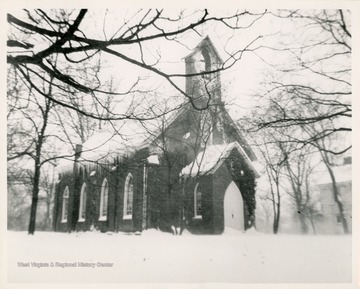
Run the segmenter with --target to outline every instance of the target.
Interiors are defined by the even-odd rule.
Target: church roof
[[[223,108],[225,107],[220,107],[222,111],[223,115],[228,123],[234,128],[238,137],[238,141],[239,141],[241,146],[245,151],[247,155],[250,159],[252,162],[257,161],[257,158],[254,152],[246,140],[246,139],[243,135],[239,127],[234,121],[226,109]]]
[[[82,152],[78,162],[85,163],[105,163],[113,161],[114,157],[128,157],[132,155],[137,151],[147,147],[167,128],[184,113],[188,112],[189,106],[185,105],[169,114],[165,119],[155,119],[151,121],[142,122],[135,120],[129,120],[123,121],[121,127],[114,132],[114,126],[109,126],[105,127],[87,140],[82,146]],[[233,126],[234,126],[239,137],[239,142],[234,142],[229,144],[217,145],[210,145],[200,154],[194,162],[193,172],[197,172],[200,168],[200,173],[206,173],[217,169],[232,150],[236,148],[257,175],[257,171],[253,166],[253,161],[256,161],[256,157],[234,122],[224,109],[226,120]],[[73,160],[67,160],[66,163],[59,164],[59,170],[62,171],[72,170]],[[189,175],[192,164],[183,169],[182,174]]]
[[[122,122],[121,127],[115,128],[109,125],[105,126],[82,144],[81,154],[78,161],[83,164],[88,164],[92,163],[101,164],[105,164],[113,161],[115,157],[123,157],[130,156],[142,148],[147,146],[150,133],[150,128],[142,125],[140,121],[132,120],[127,120]],[[57,168],[57,172],[62,173],[73,170],[74,156],[61,159]]]
[[[148,137],[148,133],[145,128],[139,121],[133,120],[128,120],[123,122],[122,126],[116,130],[112,127],[105,127],[86,141],[82,146],[82,152],[79,161],[93,161],[100,162],[110,160],[115,156],[128,156],[132,154],[136,151],[146,146],[146,141]]]
[[[122,121],[120,127],[115,127],[115,125],[106,125],[92,136],[88,140],[82,144],[81,156],[79,157],[78,161],[84,164],[89,163],[97,163],[99,164],[113,161],[114,157],[128,157],[132,155],[137,151],[147,147],[160,135],[162,131],[168,127],[185,111],[184,106],[183,106],[178,109],[173,111],[162,118],[159,118],[142,122],[138,120],[130,119]],[[63,172],[72,170],[74,162],[73,157],[61,160],[61,161],[57,167],[59,172]]]
[[[199,153],[194,161],[187,166],[182,169],[180,175],[193,177],[197,175],[204,175],[211,174],[215,173],[218,169],[228,157],[234,148],[244,157],[245,161],[249,167],[254,173],[256,177],[260,177],[255,167],[244,150],[238,142],[233,142],[228,144],[214,145],[210,145],[206,147],[203,151]]]

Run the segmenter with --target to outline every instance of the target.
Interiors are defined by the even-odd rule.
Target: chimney
[[[81,155],[82,150],[82,146],[81,144],[77,144],[75,150],[75,162],[78,160]]]

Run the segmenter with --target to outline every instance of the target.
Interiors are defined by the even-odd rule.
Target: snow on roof
[[[233,143],[218,145],[211,145],[205,148],[205,150],[199,153],[194,161],[187,166],[183,168],[180,174],[185,176],[190,175],[193,177],[197,175],[197,174],[201,175],[212,174],[221,166],[224,161],[229,155],[233,149],[237,149],[242,156],[244,157],[246,162],[258,178],[259,175],[256,170],[251,161],[243,149],[238,142],[231,142]]]
[[[83,145],[80,160],[87,161],[105,161],[114,156],[115,155],[125,156],[133,153],[144,146],[149,135],[145,128],[141,124],[139,121],[132,120],[128,120],[116,131],[111,127],[107,127],[95,134],[87,141]]]
[[[63,158],[58,161],[58,164],[55,169],[58,174],[61,173],[68,172],[66,171],[71,171],[73,169],[74,161],[75,160],[64,158]]]
[[[352,181],[352,168],[351,164],[346,165],[331,167],[334,173],[336,182],[338,183]],[[325,171],[317,172],[316,175],[316,181],[317,185],[323,185],[328,184],[332,182],[331,179],[329,172],[326,169]]]
[[[168,127],[177,117],[185,111],[185,104],[176,109],[172,110],[162,118],[156,118],[143,122],[136,120],[128,120],[122,121],[120,127],[114,127],[113,124],[107,124],[100,130],[82,144],[82,151],[79,160],[82,164],[91,163],[105,163],[112,160],[116,156],[124,157],[125,156],[129,156],[139,150],[146,147],[160,135],[162,131]],[[74,163],[74,156],[66,159],[61,159],[57,167],[57,171],[61,173],[72,170]],[[69,155],[69,153],[65,154],[63,155]]]

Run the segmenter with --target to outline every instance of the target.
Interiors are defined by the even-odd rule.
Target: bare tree
[[[39,201],[43,207],[43,211],[42,224],[39,224],[42,226],[42,230],[52,230],[52,210],[54,201],[55,191],[55,163],[51,163],[52,169],[53,170],[49,171],[49,167],[42,166],[41,180],[40,182],[41,194],[39,194]],[[37,211],[37,221],[39,218],[38,216],[39,210]]]
[[[32,167],[22,168],[27,171],[27,180],[23,178],[21,182],[31,188],[31,203],[29,225],[28,230],[29,234],[34,234],[36,223],[36,216],[39,198],[39,194],[42,187],[46,192],[48,187],[41,185],[44,180],[41,174],[43,166],[58,158],[65,157],[61,154],[56,156],[57,150],[53,148],[50,149],[51,144],[51,139],[61,140],[58,135],[50,133],[50,129],[54,129],[53,123],[54,117],[53,115],[55,103],[49,99],[34,96],[34,91],[25,89],[16,94],[9,95],[8,108],[8,164],[13,167],[26,164],[32,163]],[[51,79],[47,82],[42,84],[41,89],[51,95],[52,93],[52,82]],[[10,81],[9,87],[15,87],[18,83]],[[72,156],[71,152],[68,157]]]
[[[197,29],[208,23],[219,23],[229,30],[249,28],[267,12],[237,11],[231,14],[219,15],[206,9],[197,11],[181,11],[175,16],[173,12],[162,10],[139,10],[124,18],[119,25],[112,30],[111,35],[107,35],[106,28],[104,24],[102,37],[94,36],[92,32],[94,26],[91,22],[92,12],[84,9],[78,11],[60,10],[54,10],[46,11],[39,9],[33,11],[25,10],[17,16],[9,13],[7,19],[10,26],[7,45],[10,49],[7,56],[7,62],[15,67],[24,82],[40,94],[58,104],[77,111],[82,114],[99,119],[110,120],[135,117],[134,116],[112,111],[108,116],[98,116],[95,111],[88,108],[75,106],[64,99],[44,93],[36,86],[39,80],[48,80],[44,76],[51,76],[56,88],[62,90],[67,90],[66,86],[70,86],[77,91],[91,95],[109,93],[102,88],[101,80],[95,76],[92,86],[83,82],[77,71],[77,66],[93,61],[97,56],[108,55],[161,77],[194,104],[192,97],[181,88],[177,80],[186,77],[192,77],[193,75],[166,73],[159,67],[160,55],[156,52],[152,53],[153,43],[161,43],[175,41],[181,44],[181,37],[193,33],[198,34]],[[250,50],[253,40],[241,49],[232,52],[222,66],[214,71],[199,72],[195,75],[209,74],[229,68],[241,57],[244,52]],[[121,95],[135,89],[137,81],[123,91],[118,91],[113,95]],[[66,72],[63,67],[58,64],[63,62],[65,66],[71,62],[72,69]],[[58,63],[53,63],[54,55],[58,56]],[[96,19],[102,16],[100,12],[94,14]],[[18,49],[23,49],[25,53],[18,53]],[[106,22],[107,10],[102,23]]]
[[[333,169],[334,165],[335,165],[332,161],[333,151],[337,149],[337,146],[342,145],[337,143],[341,142],[332,135],[331,137],[326,138],[316,139],[311,143],[314,148],[319,152],[322,162],[325,166],[329,174],[331,180],[333,196],[338,208],[340,218],[343,228],[345,234],[349,234],[350,232],[344,211],[344,206],[342,201],[340,192],[337,185],[336,176]],[[310,137],[314,138],[318,131],[326,131],[330,125],[331,128],[332,123],[328,123],[326,128],[324,123],[320,123],[320,127],[313,125],[309,127],[306,127],[306,132]],[[340,141],[343,143],[347,143],[347,139],[343,139]]]
[[[7,188],[8,192],[7,205],[7,225],[8,229],[17,230],[26,230],[29,222],[30,209],[31,201],[31,184],[30,175],[27,170],[23,169],[19,170],[17,166],[13,166],[10,162],[7,169]]]
[[[291,144],[285,142],[283,143],[279,143],[279,148],[284,157],[284,164],[285,170],[284,174],[290,184],[291,189],[287,188],[286,190],[291,197],[295,205],[297,214],[299,218],[302,233],[308,233],[309,230],[308,225],[309,220],[315,234],[317,232],[313,221],[314,201],[316,197],[310,190],[310,178],[313,173],[314,169],[318,162],[311,162],[312,158],[316,157],[317,150],[314,152],[312,147],[307,147],[300,150],[291,150]]]
[[[41,159],[43,146],[46,136],[46,130],[48,123],[49,117],[49,113],[52,108],[54,104],[50,99],[45,102],[45,107],[41,107],[43,122],[37,130],[37,137],[35,140],[35,150],[33,155],[34,161],[34,167],[33,186],[32,201],[30,218],[29,227],[29,231],[28,229],[29,234],[34,234],[35,231],[36,213],[38,201],[40,176],[41,172]],[[51,95],[51,85],[48,92]]]
[[[288,23],[292,30],[291,36],[286,37],[281,41],[266,48],[275,51],[276,55],[275,59],[287,59],[283,62],[276,62],[270,59],[263,59],[270,65],[272,71],[264,86],[266,91],[260,92],[262,104],[268,103],[277,109],[270,115],[264,114],[256,125],[256,129],[271,127],[278,129],[290,127],[303,127],[332,122],[332,127],[325,125],[323,131],[318,130],[316,135],[298,135],[295,141],[304,145],[332,136],[336,137],[351,133],[351,118],[352,114],[351,97],[351,32],[350,11],[338,9],[340,10],[281,10],[273,13],[283,24]],[[345,142],[344,145],[328,153],[337,154],[342,154],[351,148],[351,144]]]
[[[323,161],[328,171],[331,178],[333,193],[336,204],[337,204],[340,218],[343,228],[345,234],[349,234],[350,233],[347,221],[344,212],[344,206],[341,199],[340,192],[338,189],[336,179],[330,160],[327,152],[323,150],[324,147],[319,144],[319,148],[321,155]]]
[[[269,201],[269,194],[266,190],[262,190],[258,188],[257,191],[257,197],[258,197],[256,202],[257,206],[256,225],[256,229],[259,231],[269,232],[272,231],[273,233],[274,225],[273,227],[274,222],[273,215],[273,203]]]
[[[266,171],[268,178],[270,186],[270,196],[268,199],[272,202],[273,212],[273,230],[274,234],[278,233],[280,221],[281,211],[281,184],[280,186],[281,178],[281,169],[282,163],[280,159],[278,162],[274,163],[268,158],[264,155],[266,162]]]
[[[262,199],[270,202],[272,208],[273,226],[273,233],[277,234],[279,230],[280,222],[282,198],[282,189],[284,165],[284,156],[282,152],[278,147],[281,146],[281,142],[274,136],[275,132],[273,131],[266,130],[255,133],[249,133],[248,136],[259,153],[260,161],[263,165],[268,183],[263,189],[265,191],[265,195],[261,196]],[[248,121],[246,118],[246,122],[242,122],[245,128]]]
[[[351,118],[352,114],[351,99],[351,32],[350,11],[342,10],[278,10],[270,13],[284,25],[288,24],[291,30],[290,34],[282,36],[281,41],[276,41],[263,48],[273,51],[277,57],[269,58],[262,58],[270,67],[268,77],[265,81],[263,91],[259,91],[259,105],[252,113],[251,119],[253,120],[250,130],[255,133],[264,130],[271,134],[277,133],[276,140],[267,139],[271,142],[279,144],[278,148],[283,154],[283,164],[291,189],[287,188],[293,197],[298,211],[303,232],[307,230],[305,221],[308,217],[312,223],[313,204],[311,200],[315,197],[309,192],[309,184],[307,175],[311,173],[311,169],[306,165],[307,161],[298,156],[305,156],[307,151],[314,151],[315,158],[322,159],[325,164],[328,155],[340,155],[351,149],[351,143],[344,141],[340,144],[339,139],[347,139],[351,131]],[[335,176],[329,171],[332,176],[335,200],[337,199]],[[342,205],[337,201],[341,216]],[[343,221],[344,231],[348,231],[345,226]],[[286,59],[283,62],[277,59]],[[275,38],[279,39],[278,33]]]

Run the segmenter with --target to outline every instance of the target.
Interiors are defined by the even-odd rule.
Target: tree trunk
[[[280,194],[279,185],[278,178],[276,184],[277,191],[277,195],[276,212],[276,216],[275,229],[276,229],[274,233],[277,234],[279,229],[280,215]]]
[[[310,209],[309,216],[310,214],[309,218],[313,231],[314,235],[315,235],[317,234],[316,229],[316,228],[313,218],[313,211],[311,207]]]
[[[30,218],[28,230],[28,234],[34,235],[36,224],[36,217],[38,201],[39,189],[41,173],[41,160],[42,146],[45,139],[45,133],[47,125],[48,119],[48,115],[51,108],[51,102],[49,99],[46,103],[45,109],[42,111],[43,115],[43,123],[40,131],[37,136],[37,140],[35,152],[35,166],[33,182],[33,191],[31,209],[30,214]]]
[[[336,181],[335,176],[331,167],[329,164],[327,157],[328,156],[325,156],[326,160],[327,160],[326,165],[332,181],[333,195],[336,203],[338,207],[339,213],[339,214],[343,228],[345,234],[349,234],[350,233],[349,230],[346,218],[345,218],[343,205],[341,200],[340,198],[340,194],[338,190]]]
[[[32,203],[31,205],[30,218],[28,230],[28,234],[34,235],[36,224],[36,216],[38,200],[39,191],[40,173],[40,159],[37,155],[35,163],[35,169],[33,181]]]
[[[51,226],[50,223],[51,225],[51,204],[50,200],[46,200],[46,211],[45,228],[46,230],[50,230]]]
[[[301,203],[303,202],[302,197],[302,192],[298,185],[297,189],[294,184],[293,191],[294,189],[294,191],[296,203],[296,207],[300,223],[301,233],[306,234],[308,233],[308,227],[306,223],[306,209],[304,205]]]
[[[277,206],[277,211],[274,211],[274,217],[273,232],[275,234],[277,234],[279,229],[280,213],[279,209],[279,205],[277,203],[276,208]]]
[[[279,179],[277,175],[273,176],[270,170],[272,169],[270,168],[266,168],[267,174],[269,180],[270,186],[271,198],[273,210],[273,233],[276,234],[278,233],[280,217],[280,198],[279,183]],[[273,182],[275,183],[276,189],[276,197],[273,186]],[[275,170],[275,174],[277,173]]]
[[[301,210],[298,210],[298,214],[301,228],[301,232],[304,234],[308,233],[308,228],[306,222],[305,216]]]
[[[299,182],[299,178],[293,171],[290,165],[288,157],[288,153],[285,150],[280,142],[279,143],[279,147],[282,152],[284,156],[284,160],[285,166],[288,172],[288,177],[289,177],[293,192],[295,199],[296,207],[299,218],[302,233],[305,234],[309,231],[308,230],[305,218],[305,211],[303,207],[303,193],[301,187],[301,183]]]
[[[276,198],[271,184],[271,190],[273,205],[274,220],[273,227],[273,233],[276,234],[277,234],[279,229],[280,215],[280,206],[281,206],[280,202],[280,198],[279,181],[278,177],[275,177],[276,193]]]

